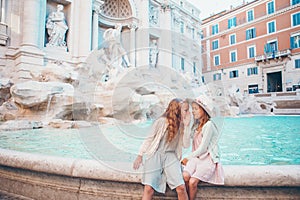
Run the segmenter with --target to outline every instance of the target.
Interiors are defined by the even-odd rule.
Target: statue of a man
[[[149,56],[149,61],[150,67],[155,68],[156,68],[157,63],[158,59],[159,50],[158,49],[157,42],[158,41],[154,40],[151,42]]]
[[[66,46],[65,37],[66,32],[68,29],[68,27],[66,23],[64,14],[62,11],[64,7],[60,4],[57,5],[57,9],[56,11],[51,13],[49,16],[47,20],[46,26],[49,37],[48,39],[49,41],[46,46]]]
[[[129,67],[132,65],[131,64],[128,57],[126,52],[121,43],[121,34],[122,26],[121,24],[117,24],[116,23],[115,28],[110,28],[106,30],[103,34],[103,37],[108,46],[108,50],[110,54],[111,60],[114,63],[119,67]]]

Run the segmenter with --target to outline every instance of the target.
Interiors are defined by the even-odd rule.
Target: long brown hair
[[[168,133],[167,140],[168,142],[172,141],[172,140],[178,132],[180,126],[181,116],[181,104],[182,100],[177,98],[172,100],[171,101],[168,106],[168,107],[163,115],[167,119],[168,123]]]
[[[198,105],[200,109],[201,108],[204,112],[204,116],[199,119],[200,120],[195,120],[193,126],[193,127],[197,132],[199,134],[201,132],[202,128],[205,124],[208,120],[209,122],[210,117],[206,111],[201,106],[195,102],[192,103],[197,104],[197,107]]]

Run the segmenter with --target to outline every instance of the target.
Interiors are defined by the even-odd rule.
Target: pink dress
[[[223,168],[220,162],[216,163],[214,163],[209,153],[210,152],[207,152],[197,157],[194,157],[189,160],[184,168],[184,171],[188,172],[191,176],[191,177],[196,178],[204,182],[210,183],[212,184],[223,185],[224,183],[224,173]],[[201,143],[203,137],[202,133],[199,134],[195,133],[194,135],[193,142],[192,151],[194,151],[198,148]]]

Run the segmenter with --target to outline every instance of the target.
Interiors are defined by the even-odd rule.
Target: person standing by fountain
[[[189,145],[189,134],[190,136],[189,126],[191,117],[188,109],[185,108],[181,100],[177,99],[173,99],[169,104],[164,114],[153,123],[150,134],[143,143],[136,159],[133,164],[133,168],[137,171],[143,160],[143,156],[146,155],[146,159],[144,164],[144,168],[142,182],[145,186],[144,187],[143,200],[151,199],[154,194],[154,190],[161,193],[165,193],[167,182],[171,189],[176,188],[177,195],[179,200],[184,200],[188,198],[182,174],[182,171],[180,162],[182,151],[182,147]]]
[[[191,137],[193,138],[192,153],[186,158],[183,159],[181,163],[185,166],[183,172],[184,181],[185,181],[190,200],[194,200],[196,197],[198,184],[200,181],[207,182],[213,184],[224,185],[224,174],[222,166],[220,162],[220,156],[218,144],[220,133],[215,123],[211,118],[213,115],[214,108],[212,104],[208,98],[204,95],[199,97],[192,102],[192,113],[194,117],[194,123],[192,127]]]

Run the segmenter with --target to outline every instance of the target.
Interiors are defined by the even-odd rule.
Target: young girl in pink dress
[[[197,188],[199,181],[207,182],[208,183],[221,185],[224,184],[224,175],[222,166],[220,162],[220,157],[218,143],[220,133],[214,122],[210,119],[213,115],[213,106],[206,96],[200,96],[192,102],[192,113],[194,117],[194,123],[192,127],[191,137],[193,138],[192,152],[190,155],[182,160],[182,164],[185,165],[183,173],[184,180],[187,188],[190,200],[196,199]]]

